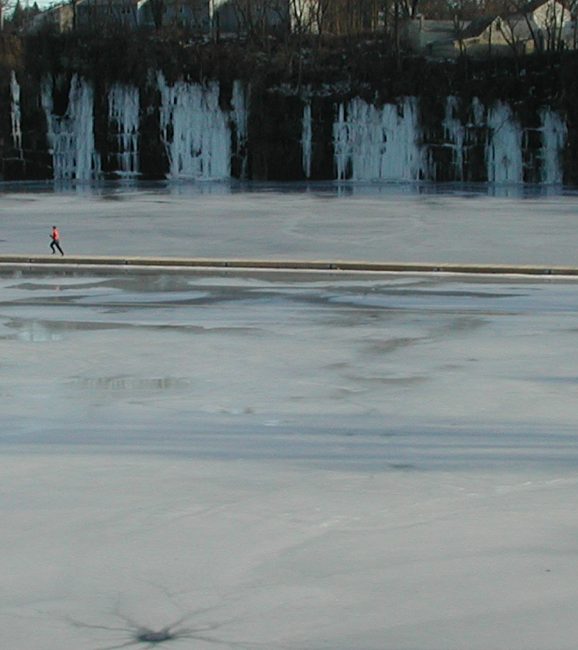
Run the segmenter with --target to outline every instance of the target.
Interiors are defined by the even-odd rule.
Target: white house
[[[520,11],[504,17],[501,26],[505,39],[511,43],[526,43],[525,51],[542,50],[558,50],[565,41],[567,32],[573,21],[571,12],[558,0],[534,0]]]
[[[426,53],[436,57],[454,57],[462,54],[482,58],[493,55],[502,55],[527,54],[537,51],[548,51],[576,47],[575,30],[575,23],[569,10],[558,0],[535,0],[513,13],[501,16],[489,16],[474,20],[456,35],[451,38],[446,38],[431,41],[426,47]]]
[[[30,22],[25,28],[27,33],[35,33],[45,29],[50,29],[60,33],[72,30],[74,27],[74,9],[71,3],[66,2],[60,4],[54,5],[34,16]]]
[[[242,35],[252,33],[285,32],[290,29],[290,0],[213,0],[211,12],[214,29],[222,34],[231,34]]]
[[[146,0],[143,13],[143,24],[151,23],[156,27],[178,27],[200,33],[209,33],[211,28],[210,0]]]
[[[75,28],[82,30],[96,30],[108,28],[136,29],[146,21],[145,6],[148,0],[78,0],[75,4]]]
[[[125,29],[179,27],[202,33],[209,33],[211,27],[210,6],[211,0],[76,0],[76,28],[81,29],[99,29],[104,27]]]

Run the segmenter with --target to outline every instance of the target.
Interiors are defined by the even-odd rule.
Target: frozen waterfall
[[[311,102],[306,102],[303,110],[302,127],[302,138],[301,142],[302,148],[302,154],[303,172],[306,178],[309,179],[311,175],[312,149],[312,121]]]
[[[520,124],[515,120],[508,105],[498,101],[488,112],[487,120],[488,134],[488,140],[486,152],[487,175],[489,182],[504,183],[523,183],[522,130]]]
[[[421,142],[421,133],[416,98],[405,98],[399,105],[387,104],[380,108],[370,104],[359,98],[353,99],[345,106],[341,103],[333,130],[334,151],[337,179],[413,181],[427,177],[426,160]]]
[[[454,172],[453,177],[459,181],[463,180],[465,128],[457,116],[459,105],[459,99],[453,96],[449,96],[446,101],[446,105],[445,116],[442,125],[446,142],[446,146],[451,149]]]
[[[403,97],[392,103],[376,104],[357,97],[334,104],[330,91],[300,88],[298,101],[287,103],[287,111],[299,111],[288,116],[296,128],[283,133],[282,151],[291,151],[289,166],[275,165],[275,174],[307,179],[312,176],[336,180],[412,182],[418,181],[465,182],[562,184],[564,177],[564,151],[569,136],[564,116],[547,106],[517,113],[503,100],[486,106],[477,98],[452,96],[421,104],[419,97]],[[90,181],[110,173],[135,179],[144,169],[149,176],[162,178],[209,179],[250,178],[268,167],[266,157],[279,155],[273,148],[263,147],[253,130],[259,128],[256,114],[251,121],[250,86],[238,80],[223,88],[215,81],[200,83],[182,80],[169,84],[161,72],[149,78],[145,88],[115,82],[95,99],[93,85],[77,75],[44,78],[41,88],[41,103],[46,119],[46,134],[54,179]],[[9,85],[9,111],[6,139],[14,178],[26,170],[22,138],[28,134],[26,100],[14,72]],[[104,107],[104,112],[95,123],[95,107]],[[333,160],[327,158],[326,151],[333,145]],[[250,170],[250,161],[258,161],[256,168]]]
[[[100,173],[100,158],[95,149],[94,141],[93,114],[93,87],[75,74],[71,80],[66,113],[62,116],[54,114],[53,93],[53,82],[51,78],[45,78],[41,91],[41,99],[47,122],[47,136],[53,160],[53,175],[55,180],[94,180]]]
[[[139,91],[137,87],[115,84],[109,89],[108,96],[109,131],[112,144],[110,157],[113,169],[123,176],[134,176],[139,174]]]
[[[20,87],[16,78],[14,71],[12,71],[11,76],[10,89],[11,87],[11,124],[12,140],[14,148],[18,151],[19,158],[23,158],[22,145],[21,116],[20,97]]]
[[[496,184],[517,184],[525,182],[525,176],[545,184],[561,183],[563,175],[562,152],[566,142],[567,131],[564,119],[547,107],[540,111],[541,126],[539,130],[541,146],[534,163],[530,149],[530,132],[537,130],[533,127],[524,127],[514,115],[509,105],[499,101],[487,108],[475,97],[469,106],[462,107],[459,98],[451,96],[446,99],[444,118],[441,123],[441,131],[428,124],[429,132],[435,134],[429,142],[424,133],[425,128],[419,121],[418,98],[404,98],[398,105],[388,104],[380,108],[357,98],[339,106],[333,128],[334,158],[337,180],[349,179],[366,181],[381,180],[409,181],[445,179],[459,182],[469,178],[480,178]],[[302,138],[304,169],[309,155],[307,147],[310,135]],[[451,151],[451,157],[437,153],[443,149]],[[304,113],[302,133],[306,132],[306,113]],[[486,167],[478,170],[479,162]]]
[[[240,178],[246,178],[247,174],[247,151],[248,129],[248,121],[249,109],[247,103],[247,96],[248,94],[240,81],[235,81],[233,85],[232,100],[231,98],[232,110],[231,118],[234,127],[236,144],[236,155],[240,163],[239,168],[239,174]]]
[[[160,120],[161,137],[167,152],[170,167],[169,176],[175,178],[212,179],[224,179],[230,177],[231,161],[231,130],[229,126],[229,115],[219,107],[219,85],[216,81],[205,85],[180,81],[171,86],[167,84],[162,74],[158,74],[158,84],[161,95]]]
[[[542,146],[541,156],[542,164],[541,182],[545,184],[560,184],[563,180],[562,151],[566,143],[567,131],[566,125],[558,113],[554,112],[549,109],[544,108],[540,113],[541,120]]]

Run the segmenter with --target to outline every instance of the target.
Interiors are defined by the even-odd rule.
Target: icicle
[[[309,179],[311,175],[312,153],[312,114],[310,101],[308,101],[304,104],[302,123],[302,139],[301,143],[302,147],[302,156],[304,176]]]
[[[477,97],[474,97],[472,101],[472,110],[473,120],[474,126],[483,126],[484,122],[485,107]]]
[[[477,97],[473,97],[468,115],[470,119],[465,123],[463,132],[462,171],[466,172],[469,163],[468,158],[470,150],[485,150],[487,143],[487,135],[486,112],[485,107]],[[476,177],[480,177],[478,170],[469,169],[469,173]]]
[[[161,95],[160,121],[161,135],[170,163],[169,175],[176,178],[181,177],[201,179],[222,179],[230,177],[231,147],[231,132],[228,124],[229,116],[219,108],[219,85],[215,81],[205,86],[194,83],[178,82],[173,86],[168,86],[163,76],[159,73],[158,82]]]
[[[13,146],[18,152],[18,158],[23,159],[22,144],[21,117],[20,98],[20,87],[17,81],[14,70],[11,73],[11,125]]]
[[[415,98],[405,98],[400,105],[387,104],[380,109],[356,97],[348,103],[346,118],[343,105],[339,106],[338,116],[333,128],[335,159],[338,179],[344,179],[350,167],[353,180],[378,180],[413,181],[428,177],[428,167],[424,150],[419,143],[421,136],[418,119],[417,102]]]
[[[93,89],[87,82],[74,75],[71,81],[68,102],[68,108],[65,115],[61,117],[53,114],[52,81],[48,79],[44,79],[41,92],[42,104],[46,115],[48,131],[47,135],[53,158],[53,171],[55,180],[92,180],[100,173],[100,158],[95,150],[93,124]]]
[[[248,128],[248,116],[247,95],[240,81],[235,81],[233,85],[232,102],[232,113],[231,117],[235,129],[236,137],[236,154],[241,161],[240,170],[240,178],[246,178],[247,174],[247,150]]]
[[[542,124],[541,130],[542,134],[542,147],[541,156],[542,160],[541,177],[542,183],[547,184],[561,184],[563,180],[563,175],[562,158],[561,154],[566,142],[567,133],[567,129],[566,125],[558,113],[552,111],[548,108],[545,108],[540,111],[540,115]]]
[[[352,180],[375,180],[381,178],[381,164],[383,156],[387,154],[389,133],[382,126],[381,121],[382,114],[387,124],[391,115],[390,109],[392,105],[385,105],[382,112],[375,107],[359,99],[354,99],[350,104],[350,111],[349,115],[352,128],[351,138],[352,152]],[[397,114],[397,107],[393,108]]]
[[[459,99],[453,96],[449,96],[446,100],[446,107],[445,116],[442,124],[444,131],[444,137],[449,140],[452,153],[452,161],[455,169],[454,178],[459,181],[463,180],[464,149],[465,133],[465,129],[461,122],[456,116],[459,106]]]
[[[125,176],[136,176],[139,172],[139,91],[137,87],[113,84],[108,93],[109,120],[112,139],[114,140],[114,153],[112,154],[116,170]]]
[[[350,165],[351,155],[349,141],[349,131],[347,122],[345,116],[345,108],[343,104],[339,104],[337,119],[333,126],[334,157],[336,169],[336,174],[337,180],[343,180],[347,178],[350,172]]]
[[[508,105],[498,102],[489,110],[487,123],[488,129],[488,141],[486,149],[486,158],[488,181],[499,183],[523,183],[522,140],[522,130],[519,124],[514,120],[511,110]]]

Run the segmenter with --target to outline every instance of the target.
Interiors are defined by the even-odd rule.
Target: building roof
[[[494,15],[492,16],[488,16],[482,17],[475,19],[465,28],[461,34],[461,38],[474,38],[479,36],[499,17]]]
[[[514,13],[519,14],[525,14],[530,13],[534,11],[540,7],[547,4],[557,4],[564,8],[564,4],[558,0],[532,0],[521,7]]]

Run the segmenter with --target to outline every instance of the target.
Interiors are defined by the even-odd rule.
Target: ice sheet
[[[430,186],[334,185],[283,186],[253,185],[249,187],[206,182],[194,186],[182,184],[139,186],[80,186],[75,190],[58,192],[38,186],[5,187],[0,202],[0,253],[48,254],[50,226],[59,225],[64,249],[68,254],[220,257],[282,259],[338,259],[379,261],[547,264],[575,265],[578,246],[576,194],[568,191],[562,194],[550,187],[550,195],[517,185],[491,186],[489,190],[456,188],[443,194]]]
[[[578,635],[575,503],[578,496],[576,417],[578,285],[574,280],[342,275],[287,273],[140,274],[121,272],[109,276],[16,274],[0,276],[0,491],[0,605],[3,645],[14,650],[69,650],[126,647],[415,650],[571,650]],[[140,643],[151,634],[166,634],[166,642]]]

